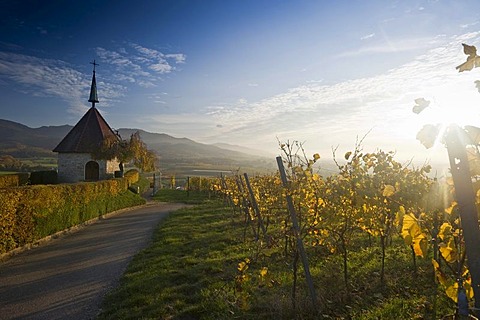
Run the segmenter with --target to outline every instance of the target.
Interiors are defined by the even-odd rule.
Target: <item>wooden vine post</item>
[[[301,258],[309,291],[313,306],[316,310],[317,297],[310,271],[308,259],[306,254],[300,234],[300,228],[298,223],[297,216],[294,206],[291,194],[290,195],[287,191],[286,198],[288,208],[291,218],[292,222],[298,250]],[[276,158],[281,178],[283,186],[288,190],[288,180],[285,171],[282,158],[283,157],[279,156]]]
[[[243,182],[241,176],[236,176],[236,181],[237,187],[241,196],[241,201],[242,205],[245,215],[246,223],[246,227],[250,224],[256,241],[258,241],[259,237],[255,227],[252,222],[252,220],[250,214],[250,206],[248,202],[245,198],[243,194],[244,194]],[[245,231],[244,233],[244,239],[245,237]]]
[[[455,190],[456,199],[458,204],[466,251],[468,268],[472,279],[472,287],[474,292],[475,306],[475,315],[480,315],[480,232],[477,209],[475,201],[475,195],[472,184],[471,173],[466,150],[468,138],[463,130],[456,125],[451,125],[448,129],[446,136],[446,143]]]
[[[267,233],[260,210],[258,206],[258,203],[253,192],[247,173],[244,173],[245,182],[247,187],[247,189],[250,195],[251,203],[257,219],[258,219],[258,223],[262,231],[264,237],[267,237]]]

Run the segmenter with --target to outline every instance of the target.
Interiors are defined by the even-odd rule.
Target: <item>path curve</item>
[[[115,286],[133,256],[150,243],[153,232],[158,223],[169,213],[186,206],[181,204],[150,202],[146,205],[110,216],[67,236],[53,240],[44,245],[16,255],[6,261],[0,263],[0,319],[93,319],[99,313],[100,305],[105,294]]]

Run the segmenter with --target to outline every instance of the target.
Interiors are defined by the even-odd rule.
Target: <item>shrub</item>
[[[123,208],[141,204],[146,201],[139,196],[128,191],[129,178],[122,178],[93,182],[85,182],[74,184],[46,185],[38,185],[8,188],[4,189],[0,194],[0,202],[2,206],[0,210],[0,253],[4,253],[18,247],[71,227],[110,212]]]
[[[34,185],[45,184],[57,184],[58,182],[58,176],[57,171],[52,170],[48,170],[46,171],[35,171],[30,174],[30,184]]]
[[[29,175],[28,173],[18,173],[14,174],[4,175],[0,176],[0,188],[16,187],[21,185],[25,185],[28,183]]]

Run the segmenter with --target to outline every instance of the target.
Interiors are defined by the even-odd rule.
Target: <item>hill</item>
[[[274,157],[266,158],[233,150],[228,150],[218,146],[199,143],[187,138],[177,138],[161,133],[153,133],[137,129],[118,129],[119,133],[123,139],[128,139],[134,132],[139,131],[142,139],[148,147],[156,152],[159,158],[161,170],[165,173],[189,174],[195,172],[196,175],[210,175],[212,171],[227,171],[240,169],[249,172],[263,172],[273,170],[275,162]],[[10,155],[16,158],[56,157],[56,153],[51,151],[73,127],[68,125],[58,126],[44,126],[37,128],[31,128],[22,124],[7,120],[0,119],[0,156]]]

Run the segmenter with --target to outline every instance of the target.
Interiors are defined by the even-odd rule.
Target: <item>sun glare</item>
[[[431,108],[428,114],[432,124],[436,124],[437,123],[443,125],[456,124],[461,126],[468,125],[478,125],[480,117],[480,106],[479,95],[476,91],[474,95],[466,93],[464,94],[454,94],[447,92],[436,93],[431,102]]]
[[[467,84],[463,83],[458,83],[454,85],[446,86],[441,86],[434,89],[430,88],[431,94],[425,98],[429,103],[428,107],[423,112],[421,118],[422,125],[439,125],[439,133],[435,145],[438,145],[447,127],[453,123],[462,127],[466,125],[475,126],[480,126],[480,95],[471,82]]]

